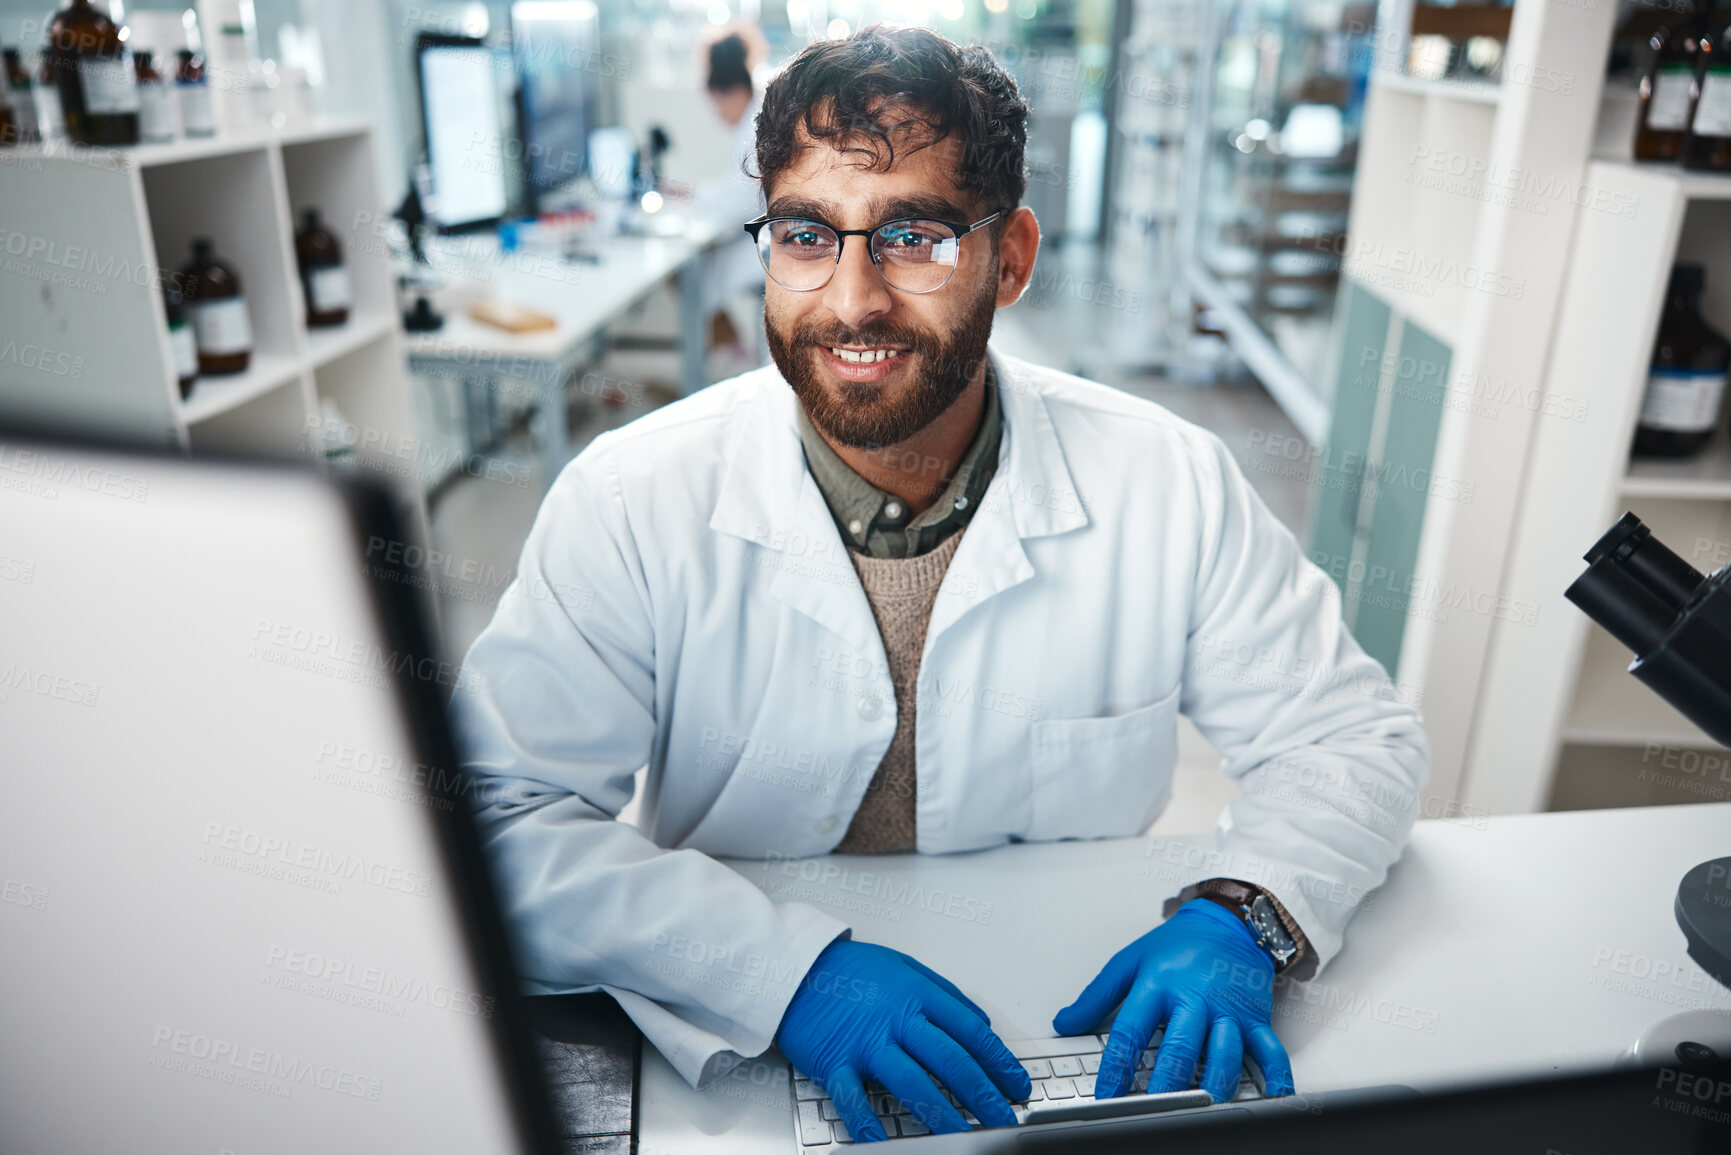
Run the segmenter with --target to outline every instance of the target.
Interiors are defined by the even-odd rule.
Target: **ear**
[[[999,268],[996,305],[1000,308],[1015,304],[1029,284],[1040,243],[1040,230],[1032,209],[1023,206],[1014,209],[1002,228],[999,240]]]

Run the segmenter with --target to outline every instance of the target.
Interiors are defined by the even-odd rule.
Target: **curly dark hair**
[[[767,86],[756,124],[757,173],[767,195],[776,178],[793,163],[801,147],[799,130],[844,152],[861,154],[869,171],[885,171],[894,164],[898,145],[908,154],[953,136],[962,144],[957,186],[978,196],[983,211],[1006,211],[1019,205],[1028,183],[1024,157],[1030,108],[1013,80],[984,46],[959,46],[929,29],[873,24],[845,38],[815,42],[798,54]]]

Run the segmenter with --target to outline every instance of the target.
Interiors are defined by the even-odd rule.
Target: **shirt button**
[[[902,512],[902,506],[896,502],[891,502],[885,505],[884,511],[885,516],[892,520],[900,519]]]
[[[818,834],[823,835],[832,831],[838,824],[838,819],[832,815],[824,818],[816,824],[815,829]]]
[[[965,510],[969,502],[967,496],[961,496],[956,499],[953,507],[957,510]]]
[[[850,533],[857,535],[861,533],[863,526],[860,520],[856,519],[849,522],[848,526]]]
[[[877,719],[882,714],[882,703],[878,698],[867,696],[860,698],[858,705],[858,714],[864,719],[869,721]]]

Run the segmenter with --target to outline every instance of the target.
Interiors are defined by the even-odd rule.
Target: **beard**
[[[969,306],[949,341],[905,325],[873,323],[856,330],[832,324],[807,323],[796,326],[790,337],[766,320],[766,335],[772,358],[814,426],[836,444],[862,450],[883,449],[909,440],[943,414],[968,387],[985,358],[995,310],[995,286],[989,282]],[[912,358],[913,380],[905,382],[860,383],[833,379],[818,366],[818,349],[842,345],[896,346],[908,350],[898,356]]]

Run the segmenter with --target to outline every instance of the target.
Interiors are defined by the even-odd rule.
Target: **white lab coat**
[[[469,654],[452,706],[471,770],[489,776],[482,820],[526,976],[537,991],[609,991],[676,1068],[697,1087],[768,1047],[799,977],[847,924],[811,905],[773,900],[708,856],[824,855],[840,841],[895,728],[894,696],[875,619],[800,448],[792,394],[773,365],[714,386],[599,438],[557,478],[525,544],[518,575]],[[999,468],[961,542],[935,602],[922,659],[916,751],[918,851],[937,855],[1025,840],[1136,835],[1154,821],[1171,794],[1177,714],[1193,718],[1244,792],[1221,817],[1214,856],[1189,863],[1172,890],[1211,876],[1243,877],[1275,892],[1325,963],[1339,950],[1354,898],[1382,883],[1416,816],[1429,753],[1419,720],[1342,626],[1338,592],[1255,495],[1220,440],[1143,399],[994,353],[1005,425]],[[672,935],[698,943],[724,983],[666,961]],[[615,820],[647,763],[641,829]]]

